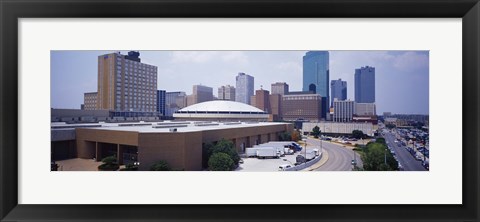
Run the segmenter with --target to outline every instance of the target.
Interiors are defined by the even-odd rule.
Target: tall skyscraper
[[[157,112],[159,112],[163,114],[165,117],[166,111],[165,109],[166,105],[166,91],[164,90],[157,90]]]
[[[244,103],[249,104],[250,104],[251,96],[255,95],[254,94],[254,77],[251,76],[244,73],[239,73],[236,77],[236,97],[235,101]]]
[[[336,97],[339,101],[343,101],[347,99],[347,82],[340,79],[336,80],[332,80],[331,83],[331,105],[333,108],[333,103]]]
[[[228,85],[224,86],[222,86],[218,88],[218,99],[220,100],[224,100],[235,101],[235,87]]]
[[[141,63],[139,52],[131,51],[126,56],[119,53],[114,53],[102,55],[98,57],[98,81],[97,104],[97,109],[103,109],[121,111],[156,112],[157,106],[157,67],[149,64]]]
[[[289,85],[287,83],[283,82],[278,82],[271,84],[271,94],[278,94],[283,95],[288,94],[289,90]]]
[[[360,103],[375,103],[375,68],[373,67],[365,66],[367,67],[362,67],[359,69],[355,69],[355,102]]]
[[[186,93],[184,92],[166,92],[165,97],[166,104],[165,105],[165,116],[173,116],[173,113],[180,109],[185,107],[186,105]]]
[[[328,110],[329,98],[329,51],[308,51],[303,58],[303,91],[306,92],[310,91],[325,98],[322,99],[327,106],[322,106],[322,118],[326,118],[326,114]]]

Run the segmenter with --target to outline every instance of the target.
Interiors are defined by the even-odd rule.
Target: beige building
[[[376,128],[373,124],[368,122],[366,123],[350,123],[330,122],[306,122],[302,124],[302,131],[305,133],[310,133],[315,126],[318,126],[320,130],[322,133],[331,134],[351,134],[353,130],[359,130],[366,134],[370,136],[373,136],[376,129]]]
[[[194,85],[193,87],[192,94],[187,96],[186,99],[186,105],[188,106],[203,102],[210,101],[214,100],[213,99],[213,88],[207,86],[199,85]]]
[[[228,85],[224,86],[222,86],[218,88],[218,99],[220,100],[224,100],[235,101],[235,87]]]
[[[289,93],[289,85],[287,83],[283,82],[278,82],[271,84],[271,92],[272,96],[274,94],[284,95]]]
[[[94,158],[98,161],[107,156],[115,155],[120,165],[132,162],[140,162],[139,170],[149,170],[150,166],[156,162],[162,160],[166,161],[173,169],[193,171],[202,170],[202,145],[208,143],[214,143],[222,139],[231,140],[239,153],[243,153],[245,148],[261,143],[278,140],[280,133],[292,131],[293,127],[288,123],[257,122],[253,123],[231,122],[180,122],[139,123],[119,124],[104,124],[100,127],[92,127],[88,128],[80,127],[75,129],[77,155],[79,158],[90,159]]]
[[[99,56],[98,59],[98,80],[97,109],[103,109],[119,111],[152,112],[156,112],[157,104],[156,92],[157,84],[157,67],[152,65],[141,63],[138,52],[131,51],[127,55],[123,55],[118,52]]]
[[[97,92],[87,92],[89,93],[84,93],[84,105],[83,109],[86,110],[96,110],[97,108]]]

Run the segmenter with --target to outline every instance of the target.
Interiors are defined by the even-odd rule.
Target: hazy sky
[[[235,87],[235,77],[239,72],[243,72],[254,77],[255,90],[261,87],[270,91],[272,82],[288,82],[291,91],[302,91],[302,58],[306,51],[140,51],[140,57],[143,63],[154,65],[158,67],[158,89],[170,91],[184,91],[188,94],[192,94],[192,86],[198,84],[206,85],[213,88],[214,95],[217,95],[218,87],[229,84]],[[348,99],[354,100],[354,75],[355,69],[366,65],[375,67],[376,81],[376,96],[377,114],[388,112],[403,114],[429,114],[429,51],[330,51],[330,80],[342,78],[347,84]],[[79,109],[83,101],[83,92],[97,92],[97,56],[115,51],[51,51],[51,108],[74,108]],[[121,51],[123,55],[128,51]]]

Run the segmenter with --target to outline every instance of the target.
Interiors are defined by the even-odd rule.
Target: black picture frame
[[[130,0],[111,1],[76,0],[0,0],[1,29],[0,90],[0,197],[0,221],[158,221],[198,220],[203,221],[258,221],[262,220],[281,221],[479,221],[479,216],[479,136],[479,101],[480,5],[477,0],[369,0],[365,1],[351,0],[231,0],[147,0],[140,1]],[[18,204],[18,124],[18,22],[18,18],[108,18],[158,17],[207,17],[216,18],[239,17],[272,18],[354,17],[367,18],[462,18],[463,70],[462,80],[463,164],[463,204],[459,205],[28,205]],[[265,213],[270,211],[291,213]]]

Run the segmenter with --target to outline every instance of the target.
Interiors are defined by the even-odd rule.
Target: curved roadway
[[[326,163],[320,167],[315,170],[317,171],[351,171],[352,169],[351,161],[354,159],[354,151],[337,144],[323,141],[322,144],[323,149],[328,153],[328,159]],[[307,142],[309,146],[310,145],[316,146],[320,146],[320,140],[308,138]],[[358,166],[362,166],[362,162],[360,156],[356,152],[355,157]]]

